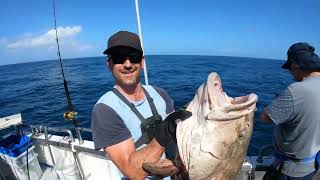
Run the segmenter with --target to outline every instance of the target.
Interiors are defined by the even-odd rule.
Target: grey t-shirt
[[[292,84],[275,98],[270,105],[265,108],[266,112],[277,126],[274,131],[273,141],[275,149],[279,152],[298,159],[303,159],[308,158],[316,154],[320,149],[320,89],[320,77],[310,77],[305,79],[301,82],[297,82]],[[285,161],[282,172],[287,175],[297,177],[304,176],[314,171],[314,162],[301,162]]]

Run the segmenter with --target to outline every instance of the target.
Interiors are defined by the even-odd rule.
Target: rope
[[[31,133],[30,137],[28,137],[27,143],[26,158],[26,164],[27,172],[28,180],[30,180],[30,176],[29,165],[29,160],[28,156],[30,155],[28,155],[29,151],[29,146],[30,140],[35,134],[33,131],[32,134]],[[21,133],[23,139],[25,135],[24,134],[24,133],[22,125],[20,129]]]
[[[144,51],[142,38],[141,27],[140,22],[139,7],[138,0],[135,0],[136,9],[136,13],[138,25],[139,36],[140,38],[141,46],[144,53]],[[149,85],[148,80],[147,70],[146,63],[146,58],[144,62],[144,68],[143,66],[144,72],[144,76],[146,86],[147,85]]]

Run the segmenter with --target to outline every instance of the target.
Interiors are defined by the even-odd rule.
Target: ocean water
[[[190,101],[193,97],[197,89],[206,79],[209,73],[215,71],[220,75],[225,92],[232,97],[246,95],[250,93],[256,93],[259,98],[257,105],[257,111],[255,112],[254,129],[249,148],[248,154],[256,154],[261,146],[272,143],[272,134],[274,125],[261,123],[259,119],[259,114],[263,109],[280,91],[293,82],[292,78],[289,73],[280,68],[284,61],[278,60],[248,58],[215,56],[175,56],[155,55],[146,57],[149,81],[149,84],[160,87],[166,90],[175,102],[175,107],[179,108]],[[18,113],[22,113],[23,122],[27,124],[34,124],[52,126],[73,127],[72,123],[63,119],[63,113],[68,110],[66,98],[64,93],[63,82],[59,61],[57,60],[35,62],[0,66],[0,117],[6,116]],[[93,106],[100,97],[114,86],[114,81],[112,75],[107,68],[105,62],[105,57],[96,57],[92,58],[68,59],[63,60],[65,75],[69,88],[72,102],[76,111],[78,112],[77,118],[81,127],[90,127],[91,113]]]

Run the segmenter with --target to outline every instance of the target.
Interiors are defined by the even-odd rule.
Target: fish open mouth
[[[201,102],[203,102],[202,108],[201,110],[204,115],[206,120],[221,121],[226,121],[235,119],[248,114],[248,111],[253,111],[255,108],[255,104],[257,100],[257,95],[253,94],[233,98],[228,96],[223,90],[221,80],[217,73],[214,72],[209,74],[207,81],[203,86],[201,97]]]

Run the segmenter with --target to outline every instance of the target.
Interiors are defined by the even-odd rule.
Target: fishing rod
[[[67,82],[65,78],[64,72],[61,55],[60,50],[58,35],[56,19],[56,15],[55,0],[52,0],[53,4],[53,8],[54,22],[55,32],[57,48],[58,52],[57,53],[59,57],[60,66],[64,84],[65,95],[66,95],[68,106],[69,111],[65,112],[63,116],[64,116],[64,119],[71,121],[72,121],[73,125],[74,125],[79,142],[81,145],[83,142],[80,133],[78,129],[78,122],[76,118],[77,112],[75,112],[72,104],[68,87]]]

